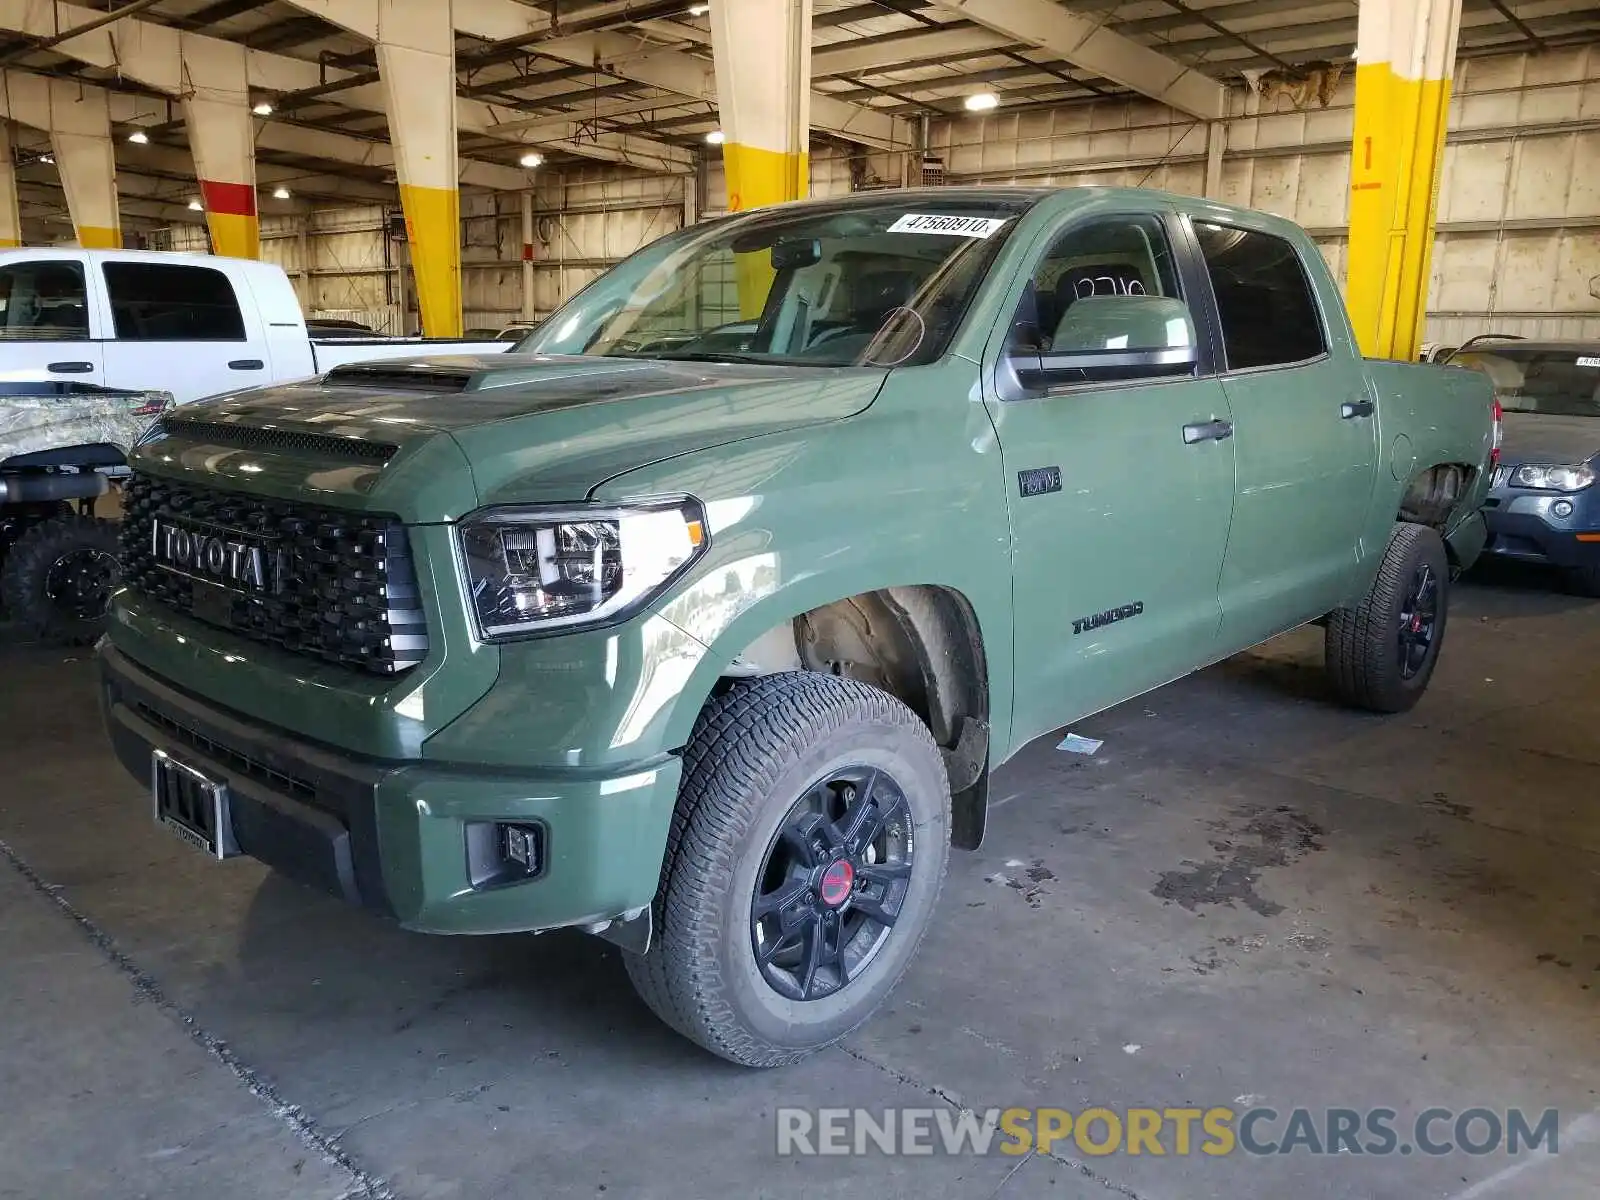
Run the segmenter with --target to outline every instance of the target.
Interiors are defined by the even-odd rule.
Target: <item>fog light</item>
[[[1553,516],[1562,519],[1570,517],[1574,510],[1574,506],[1571,501],[1563,500],[1559,500],[1552,504],[1550,510]]]
[[[543,825],[535,822],[470,822],[465,827],[467,859],[472,886],[479,889],[523,882],[537,877],[543,872],[546,861],[546,831]]]

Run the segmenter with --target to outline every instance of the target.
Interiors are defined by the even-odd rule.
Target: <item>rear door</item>
[[[988,404],[1004,458],[1011,507],[1015,654],[1014,744],[1187,673],[1214,657],[1219,620],[1218,583],[1234,496],[1234,461],[1227,400],[1203,340],[1195,365],[1182,369],[1134,365],[1044,376],[1044,385],[1008,397],[1005,383],[997,384]],[[1119,325],[1142,298],[1164,298],[1179,307],[1165,310],[1174,322],[1198,286],[1198,266],[1175,255],[1174,224],[1160,213],[1075,217],[1041,241],[1003,341],[1011,362],[1026,362],[1030,349],[1041,363],[1067,346],[1142,347],[1149,331]],[[1100,309],[1121,313],[1101,320]]]
[[[105,376],[109,385],[137,389],[165,389],[183,403],[242,387],[269,382],[268,356],[259,315],[248,291],[241,297],[228,273],[215,267],[184,263],[162,263],[139,260],[110,260],[101,262],[112,326],[112,340],[105,344]]]
[[[1328,320],[1296,244],[1274,233],[1206,219],[1193,223],[1220,325],[1225,371],[1222,377],[1235,425],[1237,488],[1221,580],[1222,644],[1227,653],[1248,646],[1328,612],[1342,602],[1357,568],[1360,540],[1372,496],[1376,456],[1376,399],[1361,360],[1342,323]]]
[[[30,261],[13,259],[0,266],[0,379],[13,382],[47,380],[93,384],[103,383],[104,367],[100,323],[103,318],[88,289],[85,256],[53,256]]]

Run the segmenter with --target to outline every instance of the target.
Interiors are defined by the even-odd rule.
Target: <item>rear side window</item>
[[[168,341],[245,341],[244,319],[230,280],[222,271],[196,266],[125,262],[104,263],[104,272],[118,340]]]
[[[89,337],[86,290],[82,267],[77,262],[46,260],[0,267],[0,340],[81,340]]]
[[[1294,363],[1320,356],[1327,348],[1322,320],[1307,276],[1295,246],[1287,240],[1268,234],[1198,221],[1195,225],[1219,310],[1228,368],[1234,370]]]

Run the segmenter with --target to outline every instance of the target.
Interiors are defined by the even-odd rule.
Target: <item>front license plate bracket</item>
[[[155,822],[198,850],[220,860],[240,855],[232,824],[229,792],[225,783],[211,778],[161,749],[153,749],[151,776],[152,810]]]

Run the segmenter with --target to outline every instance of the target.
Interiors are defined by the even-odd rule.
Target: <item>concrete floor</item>
[[[0,652],[0,1196],[21,1198],[504,1197],[1035,1198],[1577,1200],[1600,1188],[1600,716],[1600,607],[1515,578],[1461,588],[1435,687],[1414,714],[1385,721],[1333,708],[1322,687],[1316,631],[1297,634],[1081,725],[1106,746],[1089,760],[1037,743],[996,777],[990,839],[980,854],[955,854],[937,925],[888,1009],[845,1045],[787,1072],[747,1073],[714,1061],[658,1027],[628,990],[617,951],[582,936],[444,940],[406,934],[238,861],[214,865],[151,826],[141,791],[114,766],[101,744],[86,654],[13,646]],[[1082,1156],[780,1159],[775,1152],[775,1106],[1251,1106],[1561,1109],[1559,1157]]]

